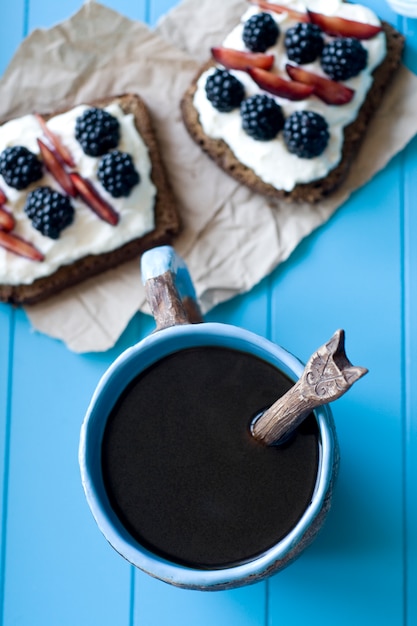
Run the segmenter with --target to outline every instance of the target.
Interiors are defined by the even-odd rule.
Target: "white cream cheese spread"
[[[258,141],[251,138],[242,128],[239,108],[227,113],[218,112],[206,98],[205,87],[207,77],[216,70],[212,68],[200,76],[194,98],[194,105],[199,114],[200,122],[206,135],[215,139],[222,139],[230,148],[238,160],[253,170],[262,180],[278,189],[290,191],[299,183],[306,183],[325,177],[340,161],[342,152],[344,128],[355,119],[372,83],[372,72],[382,61],[386,54],[385,33],[381,32],[371,39],[360,42],[368,53],[367,66],[360,74],[342,83],[356,92],[349,103],[338,106],[326,104],[314,95],[302,101],[292,101],[269,94],[281,107],[286,118],[298,110],[310,110],[320,114],[327,120],[330,136],[328,144],[322,155],[311,159],[301,158],[288,152],[280,132],[275,139],[268,141]],[[377,16],[367,7],[338,0],[309,0],[302,2],[298,0],[280,0],[280,4],[301,12],[307,9],[320,13],[378,26],[380,22]],[[279,26],[280,32],[276,45],[267,49],[266,53],[275,55],[273,71],[289,81],[285,66],[289,62],[284,45],[285,33],[298,22],[285,13],[280,14],[270,13]],[[225,39],[222,46],[243,51],[247,50],[242,39],[244,23],[253,15],[264,10],[252,5],[244,15],[241,21]],[[265,92],[243,71],[229,70],[244,85],[246,97]],[[318,61],[301,66],[307,70],[325,76]]]
[[[44,168],[44,176],[24,190],[19,191],[7,185],[0,175],[0,185],[7,197],[7,207],[12,213],[16,223],[13,233],[32,243],[46,258],[41,262],[35,262],[0,248],[0,284],[31,284],[35,279],[50,275],[62,265],[67,265],[89,254],[99,254],[111,251],[134,239],[142,236],[154,228],[154,206],[156,189],[150,178],[151,163],[147,148],[135,127],[133,115],[124,113],[118,104],[112,104],[104,109],[119,120],[120,128],[120,138],[118,149],[131,155],[141,180],[132,190],[128,197],[114,198],[106,191],[97,178],[99,159],[85,155],[74,135],[76,119],[89,107],[80,105],[67,112],[52,118],[47,122],[48,127],[59,136],[64,145],[70,150],[78,172],[93,183],[99,193],[121,215],[116,227],[102,220],[78,198],[70,198],[75,210],[74,222],[62,231],[58,239],[52,239],[43,235],[33,227],[24,210],[27,194],[37,187],[47,185],[63,193],[54,178]],[[39,123],[32,114],[8,122],[0,127],[0,153],[8,146],[22,145],[39,156],[38,138],[43,138]]]

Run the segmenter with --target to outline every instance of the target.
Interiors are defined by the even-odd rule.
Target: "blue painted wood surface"
[[[351,625],[410,626],[417,623],[417,286],[417,139],[370,182],[354,194],[329,222],[303,241],[293,255],[250,293],[217,307],[206,318],[240,325],[280,343],[304,359],[339,327],[346,329],[348,353],[353,362],[369,367],[371,373],[333,406],[341,450],[341,468],[332,511],[320,537],[297,562],[268,581],[239,590],[206,594],[174,589],[133,569],[107,545],[96,527],[84,499],[77,464],[78,437],[81,421],[90,397],[101,374],[121,351],[151,331],[153,324],[145,315],[136,315],[114,349],[102,354],[74,355],[59,342],[32,331],[24,312],[0,304],[0,623],[4,626],[195,626]],[[23,37],[36,27],[48,27],[72,15],[81,5],[80,0],[16,0],[0,3],[0,71],[4,71]],[[104,3],[131,18],[154,23],[176,0],[108,0]],[[383,0],[363,1],[407,35],[406,65],[417,73],[417,21],[396,16]]]

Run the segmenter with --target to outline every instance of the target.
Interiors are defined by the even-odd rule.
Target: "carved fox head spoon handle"
[[[326,404],[340,397],[360,378],[368,372],[367,368],[353,366],[348,359],[345,352],[345,334],[343,330],[338,330],[329,341],[320,348],[310,357],[300,378],[290,390],[280,398],[269,408],[254,420],[251,430],[254,437],[267,445],[273,445],[287,437],[305,418],[313,409],[321,405]]]

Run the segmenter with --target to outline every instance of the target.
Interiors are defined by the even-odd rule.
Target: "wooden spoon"
[[[344,343],[345,339],[345,334],[343,330],[338,330],[327,343],[320,348],[310,357],[300,378],[290,390],[276,401],[270,408],[255,418],[251,428],[253,436],[260,441],[267,445],[273,445],[278,443],[289,435],[305,418],[314,408],[332,401],[340,397],[360,378],[368,372],[367,368],[353,366],[346,356]]]

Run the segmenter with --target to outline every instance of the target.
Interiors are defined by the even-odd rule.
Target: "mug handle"
[[[157,330],[177,325],[193,323],[199,323],[203,321],[193,284],[185,262],[175,251],[171,246],[166,245],[150,249],[143,254],[141,260],[141,272],[147,300],[156,323]]]

